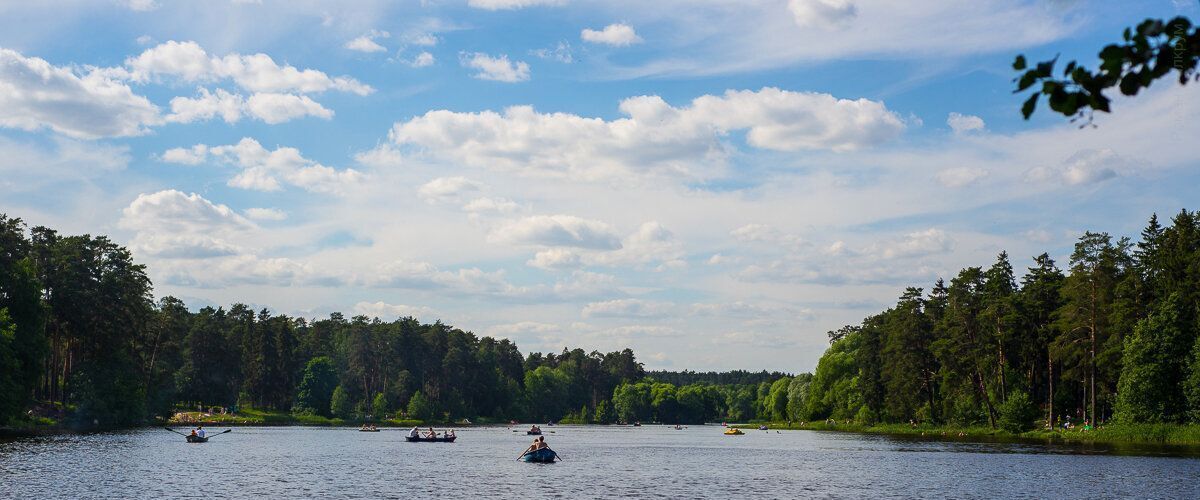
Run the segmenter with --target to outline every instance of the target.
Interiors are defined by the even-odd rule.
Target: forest
[[[203,407],[254,408],[355,420],[399,415],[424,421],[448,421],[454,419],[598,422],[744,420],[758,418],[772,382],[785,374],[736,372],[706,374],[659,372],[647,374],[630,349],[605,354],[578,349],[523,355],[512,341],[479,336],[442,323],[424,324],[409,316],[391,321],[335,313],[323,319],[304,319],[250,308],[243,304],[194,310],[173,296],[155,300],[145,267],[135,263],[129,251],[103,236],[64,236],[46,227],[27,228],[21,219],[0,215],[0,425],[48,414],[73,427],[116,427],[142,424],[172,415],[177,409]]]
[[[947,282],[939,278],[929,289],[907,288],[892,308],[828,333],[830,345],[813,373],[646,371],[630,349],[607,353],[565,349],[560,353],[521,353],[512,341],[479,336],[439,322],[427,324],[406,316],[389,322],[363,316],[308,319],[254,310],[243,304],[194,310],[173,296],[155,300],[145,267],[134,262],[129,251],[103,236],[65,236],[0,214],[0,424],[50,412],[76,428],[139,425],[190,407],[257,408],[354,420],[398,415],[428,422],[467,418],[483,421],[531,420],[587,423],[852,420],[859,423],[904,423],[980,425],[1017,431],[1063,422],[1200,423],[1200,215],[1183,209],[1164,226],[1153,215],[1137,240],[1088,231],[1079,237],[1064,270],[1047,254],[1037,255],[1019,277],[1004,251],[990,266],[965,268]]]
[[[1153,215],[1137,241],[1089,231],[1079,237],[1064,270],[1047,253],[1035,257],[1018,281],[1008,255],[1002,252],[990,266],[965,268],[947,282],[939,278],[926,293],[922,288],[906,288],[894,307],[829,333],[830,346],[810,379],[795,391],[804,401],[790,405],[789,419],[845,419],[863,423],[921,423],[986,426],[1014,431],[1066,422],[1098,424],[1200,423],[1200,215],[1183,209],[1165,227]]]

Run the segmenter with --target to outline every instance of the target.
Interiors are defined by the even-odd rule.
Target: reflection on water
[[[511,497],[770,498],[821,497],[910,498],[914,497],[995,498],[1108,498],[1113,497],[1200,498],[1200,452],[1194,449],[1072,444],[930,441],[901,437],[796,431],[778,433],[750,431],[744,436],[724,436],[716,426],[693,426],[677,431],[665,426],[621,427],[547,427],[546,439],[564,461],[553,465],[529,464],[515,460],[530,438],[503,426],[460,429],[457,443],[406,443],[401,429],[362,434],[353,429],[307,428],[237,428],[204,444],[186,445],[182,437],[157,429],[87,435],[45,437],[0,442],[0,497],[30,498],[295,497],[348,498]]]

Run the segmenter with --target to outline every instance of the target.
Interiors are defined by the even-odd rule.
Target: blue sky
[[[0,3],[0,212],[71,233],[110,234],[148,265],[158,295],[175,295],[196,307],[241,302],[310,318],[336,311],[389,318],[410,314],[517,341],[523,350],[634,348],[651,368],[810,370],[825,347],[825,332],[887,307],[907,285],[924,286],[1007,250],[1020,270],[1045,250],[1065,265],[1073,240],[1087,228],[1134,236],[1150,214],[1197,208],[1197,89],[1163,82],[1083,130],[1048,112],[1023,121],[1009,66],[1015,54],[1094,61],[1097,50],[1143,17],[1197,16],[1196,2],[774,0],[659,2],[524,0],[389,2],[114,0]]]

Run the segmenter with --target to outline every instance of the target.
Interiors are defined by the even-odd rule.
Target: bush
[[[878,415],[867,406],[863,405],[855,415],[854,420],[859,425],[869,426],[878,422]]]
[[[353,403],[349,394],[346,392],[340,384],[335,389],[332,395],[330,408],[333,415],[339,418],[348,419],[353,415]]]
[[[998,424],[1003,430],[1013,433],[1020,433],[1035,427],[1034,421],[1039,417],[1039,411],[1026,392],[1014,391],[1005,402],[998,406]]]
[[[412,395],[407,408],[408,417],[421,420],[427,422],[433,420],[436,412],[431,404],[419,390]]]

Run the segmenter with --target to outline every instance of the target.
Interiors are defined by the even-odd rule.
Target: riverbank
[[[1200,425],[1162,424],[1135,424],[1129,425],[1111,424],[1087,431],[1076,429],[1035,430],[1021,433],[1015,433],[984,427],[941,426],[894,424],[863,425],[855,423],[828,423],[822,422],[794,423],[776,422],[765,424],[772,430],[806,430],[891,435],[937,439],[948,438],[994,440],[1033,440],[1055,442],[1068,442],[1155,445],[1153,444],[1200,446]],[[757,429],[761,424],[739,424],[730,426],[744,429]]]
[[[208,425],[231,426],[283,426],[294,425],[317,426],[360,426],[366,421],[359,419],[350,419],[332,418],[311,414],[296,414],[288,412],[253,409],[244,409],[234,413],[177,412],[165,424],[170,425]],[[433,425],[444,426],[446,423],[436,423],[413,419],[374,419],[367,422],[378,427],[408,427]]]

